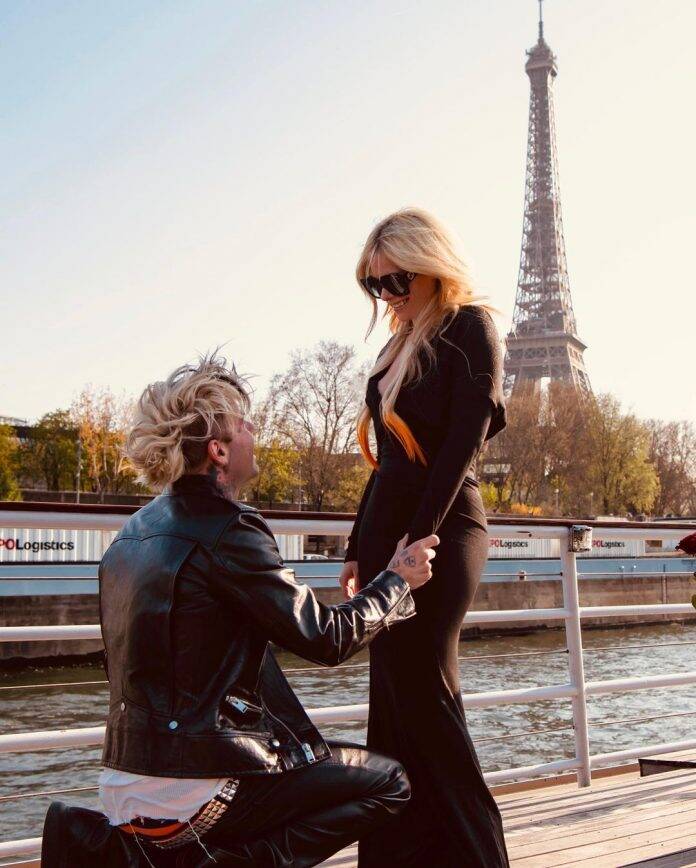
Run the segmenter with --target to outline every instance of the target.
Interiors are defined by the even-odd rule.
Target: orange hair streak
[[[384,424],[394,435],[401,444],[410,461],[415,462],[416,458],[420,462],[427,467],[427,460],[422,449],[414,437],[408,425],[394,411],[384,418]],[[360,414],[357,425],[357,438],[362,454],[366,460],[375,470],[379,470],[379,464],[372,454],[369,443],[369,427],[371,415],[369,408],[365,406]]]

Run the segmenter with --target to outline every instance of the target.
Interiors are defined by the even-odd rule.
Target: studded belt
[[[159,849],[175,849],[196,841],[199,837],[209,832],[222,817],[230,805],[236,793],[239,783],[239,779],[229,779],[220,791],[188,821],[154,825],[140,825],[132,822],[123,824],[119,827],[123,832],[132,835]]]

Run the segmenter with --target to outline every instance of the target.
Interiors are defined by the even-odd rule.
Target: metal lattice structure
[[[586,346],[578,337],[570,292],[561,209],[552,86],[557,73],[556,58],[544,38],[540,1],[538,42],[527,54],[526,71],[531,84],[523,229],[518,284],[512,329],[508,335],[505,365],[505,386],[508,394],[523,382],[539,390],[544,380],[562,380],[573,384],[579,392],[590,393],[591,389],[583,358]]]

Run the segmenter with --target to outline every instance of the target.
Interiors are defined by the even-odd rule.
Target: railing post
[[[572,700],[573,721],[575,740],[575,751],[579,766],[577,773],[578,785],[582,787],[591,785],[590,756],[582,639],[576,557],[574,546],[576,527],[570,527],[567,542],[561,539],[562,580],[564,603],[564,607],[569,613],[565,620],[566,641],[568,652],[569,679],[576,692]]]

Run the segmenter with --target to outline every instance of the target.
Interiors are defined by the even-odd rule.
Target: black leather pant
[[[223,817],[201,840],[174,852],[160,851],[145,844],[144,852],[126,835],[110,825],[103,814],[81,808],[50,808],[44,833],[41,868],[112,868],[124,866],[128,868],[212,868],[211,856],[220,868],[308,868],[322,862],[363,835],[384,825],[406,805],[410,796],[410,786],[403,768],[394,761],[355,745],[331,742],[331,758],[319,763],[283,774],[243,777],[232,804]]]

